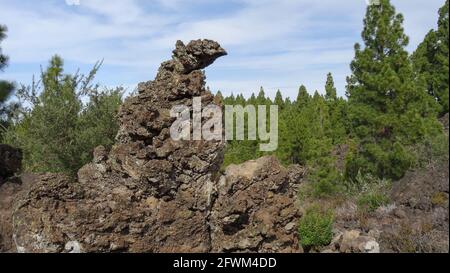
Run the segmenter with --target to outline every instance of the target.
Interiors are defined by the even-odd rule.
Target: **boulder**
[[[370,236],[366,235],[362,235],[359,230],[350,230],[344,232],[341,238],[340,247],[339,251],[345,253],[380,253],[380,248],[379,244],[376,239]]]
[[[35,176],[30,174],[22,174],[20,180],[7,180],[4,184],[0,185],[0,252],[17,252],[18,250],[16,247],[13,234],[14,234],[13,223],[13,213],[15,204],[24,194],[30,187],[32,183],[35,179]]]
[[[297,194],[297,189],[305,170],[299,166],[292,166],[288,169],[282,167],[274,157],[264,157],[257,160],[249,161],[239,165],[232,165],[227,168],[217,187],[217,198],[212,209],[210,225],[211,225],[212,251],[217,252],[297,252],[301,251],[298,241],[297,224],[301,214]]]

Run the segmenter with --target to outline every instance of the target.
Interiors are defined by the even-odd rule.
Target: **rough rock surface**
[[[321,251],[328,252],[360,252],[364,253],[383,252],[441,252],[445,253],[449,251],[449,186],[448,159],[441,162],[433,163],[426,168],[408,172],[401,180],[394,182],[390,197],[390,204],[380,207],[376,211],[362,213],[353,201],[348,200],[335,209],[334,237],[331,244]]]
[[[336,219],[333,242],[326,248],[326,252],[384,252],[438,252],[447,253],[449,249],[449,202],[448,161],[435,163],[425,169],[408,172],[405,177],[394,183],[390,198],[390,204],[381,207],[371,213],[362,214],[358,209],[356,204],[349,200],[336,209]]]
[[[139,84],[137,95],[126,100],[118,114],[121,124],[116,143],[109,152],[102,147],[95,148],[93,161],[79,170],[77,180],[73,181],[60,174],[46,174],[37,176],[30,189],[14,202],[11,229],[1,236],[13,238],[14,246],[3,251],[36,252],[198,252],[221,251],[263,252],[270,251],[299,251],[295,224],[299,215],[295,206],[296,194],[294,183],[300,181],[301,171],[294,175],[283,168],[272,158],[267,158],[251,163],[254,168],[253,176],[241,177],[232,170],[239,166],[230,167],[222,179],[218,173],[222,160],[224,143],[220,141],[174,141],[170,138],[169,129],[174,120],[169,113],[173,105],[192,105],[192,96],[201,96],[203,105],[213,103],[213,95],[205,89],[205,76],[202,69],[227,53],[216,42],[208,40],[195,40],[186,45],[178,41],[171,60],[162,63],[155,80]]]
[[[24,192],[28,190],[35,177],[33,175],[23,174],[20,180],[16,179],[7,181],[2,185],[0,187],[0,252],[16,251],[16,250],[13,238],[12,216],[13,208],[15,202]]]
[[[449,178],[448,159],[441,162],[432,163],[424,170],[418,170],[409,172],[399,181],[395,183],[391,194],[391,198],[394,203],[389,211],[381,210],[377,211],[378,217],[384,220],[377,225],[381,231],[380,242],[385,252],[449,252]],[[376,223],[374,218],[372,225]]]
[[[329,247],[321,252],[328,253],[380,253],[380,246],[376,238],[369,235],[364,235],[361,231],[357,230],[344,230],[344,232],[334,230],[335,235]]]
[[[12,176],[16,173],[21,169],[22,153],[19,149],[14,148],[4,144],[0,144],[0,185],[8,178]]]
[[[248,251],[265,252],[301,252],[298,241],[297,228],[297,223],[302,214],[298,203],[297,189],[298,183],[304,175],[304,169],[298,166],[292,166],[288,169],[282,168],[275,157],[264,157],[257,160],[247,162],[237,166],[233,165],[229,166],[218,184],[218,196],[213,206],[211,218],[211,225],[212,251],[217,252],[244,252]]]

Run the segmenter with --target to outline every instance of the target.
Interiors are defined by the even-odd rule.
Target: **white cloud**
[[[304,82],[312,90],[322,88],[326,72],[332,71],[342,95],[345,84],[345,77],[349,72],[348,66],[353,56],[353,43],[359,40],[365,8],[365,0],[321,0],[297,0],[248,0],[216,1],[217,5],[234,5],[238,8],[225,12],[210,13],[207,7],[197,11],[189,9],[193,3],[196,8],[213,5],[211,1],[203,0],[184,1],[178,0],[81,0],[81,6],[66,6],[63,1],[30,1],[1,0],[0,23],[9,25],[8,39],[1,45],[11,58],[11,66],[7,71],[9,77],[26,74],[28,71],[15,71],[15,65],[45,63],[52,54],[59,53],[68,61],[78,64],[90,64],[100,59],[105,58],[104,70],[109,71],[111,66],[120,67],[125,73],[118,75],[105,75],[106,81],[123,81],[124,85],[151,78],[160,62],[170,57],[170,52],[177,39],[187,40],[201,38],[217,39],[230,54],[210,68],[212,73],[210,84],[224,90],[258,90],[261,85],[271,90],[284,89],[296,94],[297,86]],[[405,29],[411,40],[410,50],[414,49],[429,29],[435,26],[438,8],[443,4],[443,0],[424,1],[420,0],[392,0],[398,11],[405,14]],[[188,12],[196,12],[194,16]],[[35,69],[36,65],[29,68]]]

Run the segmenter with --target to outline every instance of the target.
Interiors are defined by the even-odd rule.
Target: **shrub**
[[[448,199],[447,195],[443,192],[438,192],[432,195],[434,196],[431,197],[431,201],[434,206],[445,206],[445,203],[446,205]]]
[[[111,146],[118,129],[116,114],[121,103],[122,89],[100,91],[98,85],[92,82],[101,64],[97,64],[87,76],[76,74],[72,75],[64,73],[63,61],[60,57],[56,56],[51,59],[49,66],[41,74],[40,81],[35,82],[30,86],[23,86],[17,90],[16,97],[22,103],[14,116],[12,124],[7,128],[4,134],[4,142],[22,149],[24,156],[23,166],[27,171],[38,172],[61,172],[74,175],[79,168],[90,161],[92,151],[96,146],[103,145],[107,147]]]
[[[392,184],[390,180],[380,179],[370,174],[365,174],[363,175],[359,172],[356,177],[351,183],[349,182],[346,183],[347,193],[350,197],[356,198],[356,202],[360,211],[365,212],[371,212],[375,211],[378,207],[383,206],[388,204],[390,200],[389,201],[388,193],[390,190]]]
[[[372,212],[376,210],[378,207],[386,205],[389,203],[389,199],[385,194],[381,193],[366,193],[364,194],[363,194],[358,198],[357,203],[359,208],[367,210],[368,212]]]
[[[380,242],[384,244],[386,249],[390,249],[396,252],[403,253],[429,253],[448,252],[448,247],[444,244],[436,244],[436,239],[433,234],[431,225],[429,223],[425,223],[418,228],[412,228],[411,225],[406,222],[400,223],[400,227],[393,232],[383,232],[381,235]]]
[[[303,247],[307,249],[314,247],[323,246],[327,245],[331,242],[332,238],[332,227],[334,219],[333,214],[330,210],[323,210],[316,206],[315,206],[308,209],[299,222],[299,236],[300,242]]]
[[[311,193],[312,197],[319,198],[333,197],[334,196],[342,191],[342,177],[341,173],[337,170],[336,165],[336,158],[330,155],[326,154],[310,162],[311,167],[311,171],[309,175],[307,180],[311,182]]]
[[[321,198],[333,196],[339,192],[340,188],[339,186],[340,178],[336,171],[329,169],[325,169],[320,171],[323,175],[314,177],[312,181],[312,196],[317,198]]]

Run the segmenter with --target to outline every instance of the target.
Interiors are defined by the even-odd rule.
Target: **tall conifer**
[[[360,139],[361,145],[349,159],[347,167],[347,174],[353,177],[360,171],[368,172],[385,177],[400,178],[408,168],[413,160],[405,146],[416,143],[429,133],[436,131],[435,114],[435,103],[426,93],[425,87],[422,81],[416,80],[408,54],[405,48],[408,44],[408,37],[404,34],[403,23],[403,16],[397,13],[389,0],[380,0],[380,5],[368,5],[362,35],[364,46],[355,44],[355,57],[351,64],[352,75],[347,78],[347,93],[350,105],[350,116],[354,134]]]

